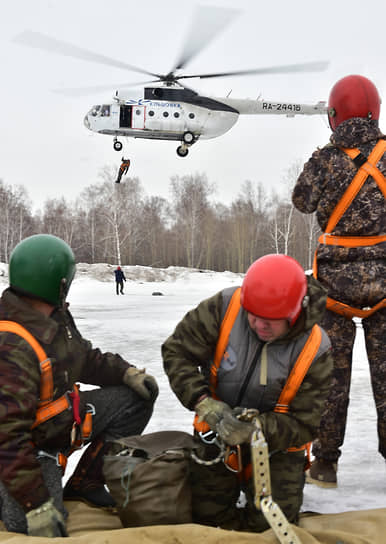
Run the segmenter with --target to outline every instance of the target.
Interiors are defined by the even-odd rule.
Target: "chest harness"
[[[318,325],[314,325],[311,332],[296,361],[282,390],[273,412],[285,414],[289,412],[289,407],[297,392],[309,368],[317,353],[321,343],[322,337],[321,329]],[[216,347],[214,360],[210,370],[210,387],[213,398],[218,399],[216,394],[217,380],[217,373],[226,350],[228,344],[230,333],[239,312],[241,306],[240,299],[241,288],[238,288],[233,294],[220,327],[219,337]],[[237,472],[246,480],[250,478],[252,473],[252,465],[247,465],[244,470],[242,463],[240,446],[236,446],[236,451],[231,450],[228,446],[224,456],[224,464],[231,470]],[[199,422],[196,413],[193,424],[195,429],[205,442],[205,436],[212,434],[209,425],[203,421]],[[294,452],[306,450],[308,455],[308,466],[310,459],[310,450],[311,442],[298,447],[287,448],[287,452]]]
[[[79,388],[77,384],[73,385],[72,391],[67,392],[56,400],[53,400],[53,380],[51,360],[47,356],[44,350],[40,344],[30,332],[17,322],[0,320],[0,331],[5,332],[10,332],[21,336],[33,349],[39,361],[40,371],[40,392],[38,405],[35,420],[31,427],[31,430],[66,410],[72,410],[73,414],[73,422],[70,439],[70,451],[66,456],[62,453],[58,453],[55,458],[58,465],[62,467],[63,473],[66,467],[67,457],[74,451],[82,447],[85,441],[91,436],[92,428],[92,417],[95,413],[95,409],[92,405],[88,404],[84,420],[82,422],[79,409],[80,401]],[[44,456],[53,457],[49,453],[39,450],[37,456]]]
[[[386,241],[386,235],[368,236],[336,236],[331,233],[353,201],[370,175],[373,178],[386,199],[386,179],[376,166],[380,159],[386,151],[386,140],[379,140],[367,159],[357,148],[341,148],[353,161],[358,168],[357,172],[330,216],[325,232],[318,238],[319,244],[336,245],[347,247],[362,247],[375,245]],[[365,318],[371,315],[382,308],[386,307],[386,297],[371,308],[362,309],[355,308],[329,297],[328,296],[326,307],[330,310],[343,316],[349,319],[354,317]],[[313,269],[313,275],[317,280],[317,249],[314,254]]]

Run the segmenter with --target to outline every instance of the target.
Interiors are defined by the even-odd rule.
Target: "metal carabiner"
[[[218,436],[216,432],[211,430],[204,432],[198,432],[198,434],[202,442],[209,445],[213,444],[218,445]]]

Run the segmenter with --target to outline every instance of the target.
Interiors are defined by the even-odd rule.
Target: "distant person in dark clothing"
[[[122,157],[122,162],[120,166],[116,183],[120,183],[122,176],[126,174],[127,173],[130,166],[130,160],[128,159],[124,159],[124,157]]]
[[[116,286],[116,294],[119,295],[119,293],[123,295],[124,294],[123,289],[123,282],[127,280],[126,279],[123,271],[122,271],[120,266],[118,266],[116,270],[114,270]]]

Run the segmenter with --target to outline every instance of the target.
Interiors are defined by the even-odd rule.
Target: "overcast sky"
[[[99,180],[98,175],[104,165],[119,166],[122,153],[133,161],[129,174],[139,178],[147,194],[169,197],[170,176],[205,172],[210,182],[217,185],[216,199],[227,204],[237,195],[243,180],[258,181],[278,189],[289,168],[297,161],[306,161],[316,146],[327,144],[330,133],[326,120],[321,116],[287,118],[279,116],[242,116],[228,133],[215,139],[200,141],[191,148],[187,159],[176,156],[176,142],[124,139],[124,152],[118,153],[112,149],[112,137],[92,133],[83,126],[83,117],[93,104],[108,102],[120,83],[143,81],[142,75],[57,55],[16,44],[11,39],[26,29],[41,32],[81,47],[154,72],[168,73],[183,47],[196,4],[234,7],[234,0],[202,0],[196,3],[173,0],[135,2],[126,0],[0,0],[1,115],[0,177],[6,184],[25,186],[36,209],[47,198],[75,199],[85,187]],[[386,92],[386,71],[384,37],[386,6],[384,0],[327,0],[319,3],[303,0],[262,2],[258,0],[238,0],[239,15],[223,32],[192,60],[185,72],[217,72],[323,60],[329,60],[331,64],[326,72],[291,75],[260,75],[191,81],[190,86],[208,96],[225,96],[231,91],[231,97],[315,103],[320,100],[327,100],[330,89],[337,79],[352,73],[359,73],[373,79],[383,97]],[[111,85],[111,91],[74,98],[53,93],[51,89],[97,85]],[[381,116],[381,127],[386,132],[386,108]]]

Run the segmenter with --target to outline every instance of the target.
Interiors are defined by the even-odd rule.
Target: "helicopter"
[[[212,73],[187,75],[182,72],[183,68],[234,18],[236,10],[208,7],[196,13],[190,32],[180,56],[172,69],[166,74],[155,73],[82,48],[38,32],[26,30],[13,39],[17,43],[59,54],[140,73],[155,78],[150,81],[135,84],[144,86],[140,96],[126,96],[117,90],[110,101],[93,105],[84,117],[84,126],[92,132],[113,136],[113,148],[120,152],[124,146],[118,137],[127,137],[175,141],[179,143],[176,151],[179,157],[186,157],[191,146],[201,140],[219,137],[231,129],[237,121],[240,115],[251,115],[272,114],[290,117],[297,115],[318,115],[327,113],[326,104],[322,101],[309,105],[296,102],[267,101],[260,98],[252,99],[206,96],[185,85],[181,80],[251,75],[276,74],[284,74],[321,71],[326,69],[329,63],[325,61],[310,62],[290,65]],[[78,89],[60,89],[55,92],[74,96],[111,89],[111,85]],[[130,84],[120,86],[124,88],[135,86]]]

